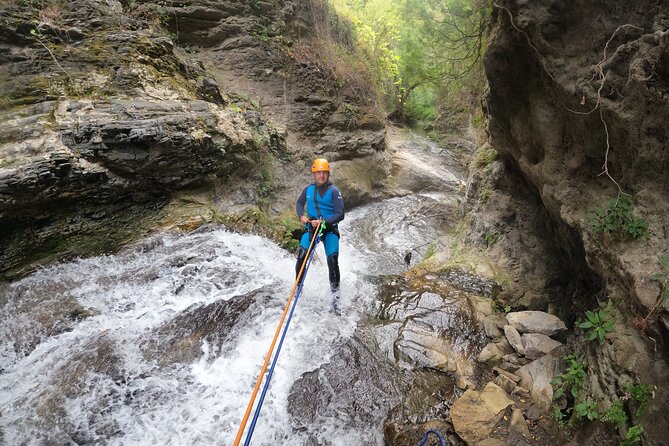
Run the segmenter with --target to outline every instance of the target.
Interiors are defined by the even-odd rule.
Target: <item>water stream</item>
[[[265,238],[232,233],[220,227],[206,227],[189,234],[159,234],[116,254],[55,264],[0,288],[0,306],[3,316],[0,329],[0,443],[9,445],[96,444],[124,445],[133,444],[232,444],[253,386],[293,282],[294,257]],[[334,346],[351,337],[359,320],[371,310],[378,289],[371,277],[405,271],[402,256],[407,249],[435,238],[438,224],[421,214],[435,197],[414,195],[380,202],[350,212],[342,226],[341,254],[343,317],[329,313],[330,299],[322,247],[311,269],[254,436],[254,444],[305,445],[305,434],[293,429],[287,403],[291,385],[302,375],[329,361]],[[361,428],[342,426],[333,421],[331,426],[322,426],[332,444],[376,444],[383,444],[382,425]]]

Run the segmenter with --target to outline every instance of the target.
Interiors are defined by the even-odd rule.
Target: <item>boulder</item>
[[[509,429],[510,431],[521,435],[526,438],[530,438],[530,433],[525,419],[520,409],[514,409],[511,418]]]
[[[506,338],[501,336],[486,345],[481,351],[476,360],[481,363],[491,361],[496,362],[508,355],[514,353],[514,350]]]
[[[532,407],[533,419],[549,410],[553,399],[553,390],[551,382],[557,372],[559,361],[557,350],[554,349],[552,352],[520,368],[515,372],[521,379],[519,385],[530,391],[534,403]]]
[[[562,330],[566,330],[565,323],[555,316],[541,311],[522,311],[509,313],[506,316],[508,323],[521,333],[539,333],[550,336]]]
[[[494,314],[484,318],[482,322],[484,327],[484,330],[487,336],[491,338],[495,338],[501,336],[502,332],[501,328],[507,324],[504,315],[498,314]]]
[[[562,345],[563,344],[545,335],[538,333],[527,333],[522,335],[522,343],[524,347],[525,358],[533,360],[545,355],[545,354]]]
[[[497,385],[510,394],[514,391],[517,386],[516,383],[505,375],[500,374],[492,381]]]
[[[517,330],[513,326],[509,325],[504,325],[504,332],[505,336],[509,343],[519,355],[524,355],[525,351],[522,340],[521,336]]]
[[[450,412],[452,422],[455,430],[468,445],[477,445],[488,438],[493,429],[501,419],[506,408],[513,404],[507,393],[494,383],[488,383],[482,391],[467,390],[452,406]]]
[[[477,362],[482,363],[489,362],[487,361],[497,362],[501,360],[505,353],[501,351],[497,344],[493,342],[487,344],[480,353],[477,358]]]

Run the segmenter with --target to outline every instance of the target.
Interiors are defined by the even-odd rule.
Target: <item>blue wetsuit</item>
[[[326,226],[323,240],[327,259],[331,289],[334,294],[339,290],[340,275],[338,263],[339,241],[338,223],[344,219],[344,204],[342,196],[338,188],[328,181],[320,187],[313,183],[306,187],[302,192],[296,203],[296,210],[298,218],[306,214],[309,219],[324,219]],[[310,233],[306,232],[301,238],[296,267],[296,273],[300,271],[302,261],[306,255],[310,242]],[[308,224],[307,229],[312,226]]]

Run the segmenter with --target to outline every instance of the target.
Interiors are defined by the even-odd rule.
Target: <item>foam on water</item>
[[[9,285],[0,331],[0,440],[8,444],[66,444],[70,442],[121,445],[146,444],[232,444],[258,374],[294,280],[294,256],[259,236],[233,234],[221,228],[180,235],[161,234],[117,254],[52,265]],[[307,440],[291,428],[287,405],[291,385],[303,374],[327,362],[337,342],[350,337],[375,296],[375,287],[363,279],[367,274],[392,273],[401,266],[401,251],[432,236],[429,227],[422,223],[403,228],[402,215],[420,204],[409,197],[372,205],[349,214],[343,226],[341,256],[343,318],[331,314],[328,278],[322,247],[313,261],[256,429],[253,444],[301,445]],[[141,345],[151,333],[188,309],[260,291],[270,290],[266,305],[255,312],[251,321],[234,327],[230,342],[220,350],[202,342],[202,355],[194,362],[162,365],[142,352]],[[333,421],[331,425],[322,426],[319,432],[334,444],[370,444],[370,435],[382,445],[381,426],[371,426],[363,431],[354,431]],[[75,318],[66,328],[43,325],[46,315],[73,301],[86,312],[87,317]]]

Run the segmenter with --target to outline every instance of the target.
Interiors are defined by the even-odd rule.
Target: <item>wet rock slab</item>
[[[327,424],[335,423],[340,426],[353,426],[360,427],[379,426],[386,418],[389,411],[400,403],[399,380],[386,360],[368,347],[364,334],[359,333],[337,348],[330,361],[317,369],[306,373],[292,385],[288,399],[288,411],[294,428],[314,435]]]
[[[407,367],[423,367],[441,371],[455,377],[458,387],[465,388],[472,385],[476,372],[472,358],[484,344],[486,338],[481,326],[476,320],[484,318],[490,305],[485,305],[485,299],[462,291],[445,282],[431,281],[414,283],[398,279],[382,289],[379,317],[384,324],[393,326],[394,333],[384,333],[384,337],[392,337],[392,351],[391,356],[397,363]]]
[[[194,305],[164,324],[152,331],[150,338],[142,344],[142,350],[147,358],[156,360],[160,365],[164,366],[178,362],[188,364],[202,356],[202,342],[207,343],[214,357],[218,355],[221,349],[236,333],[235,327],[251,320],[254,308],[265,305],[272,294],[267,290],[261,290],[249,294],[236,296],[228,300],[219,300],[208,305]]]

